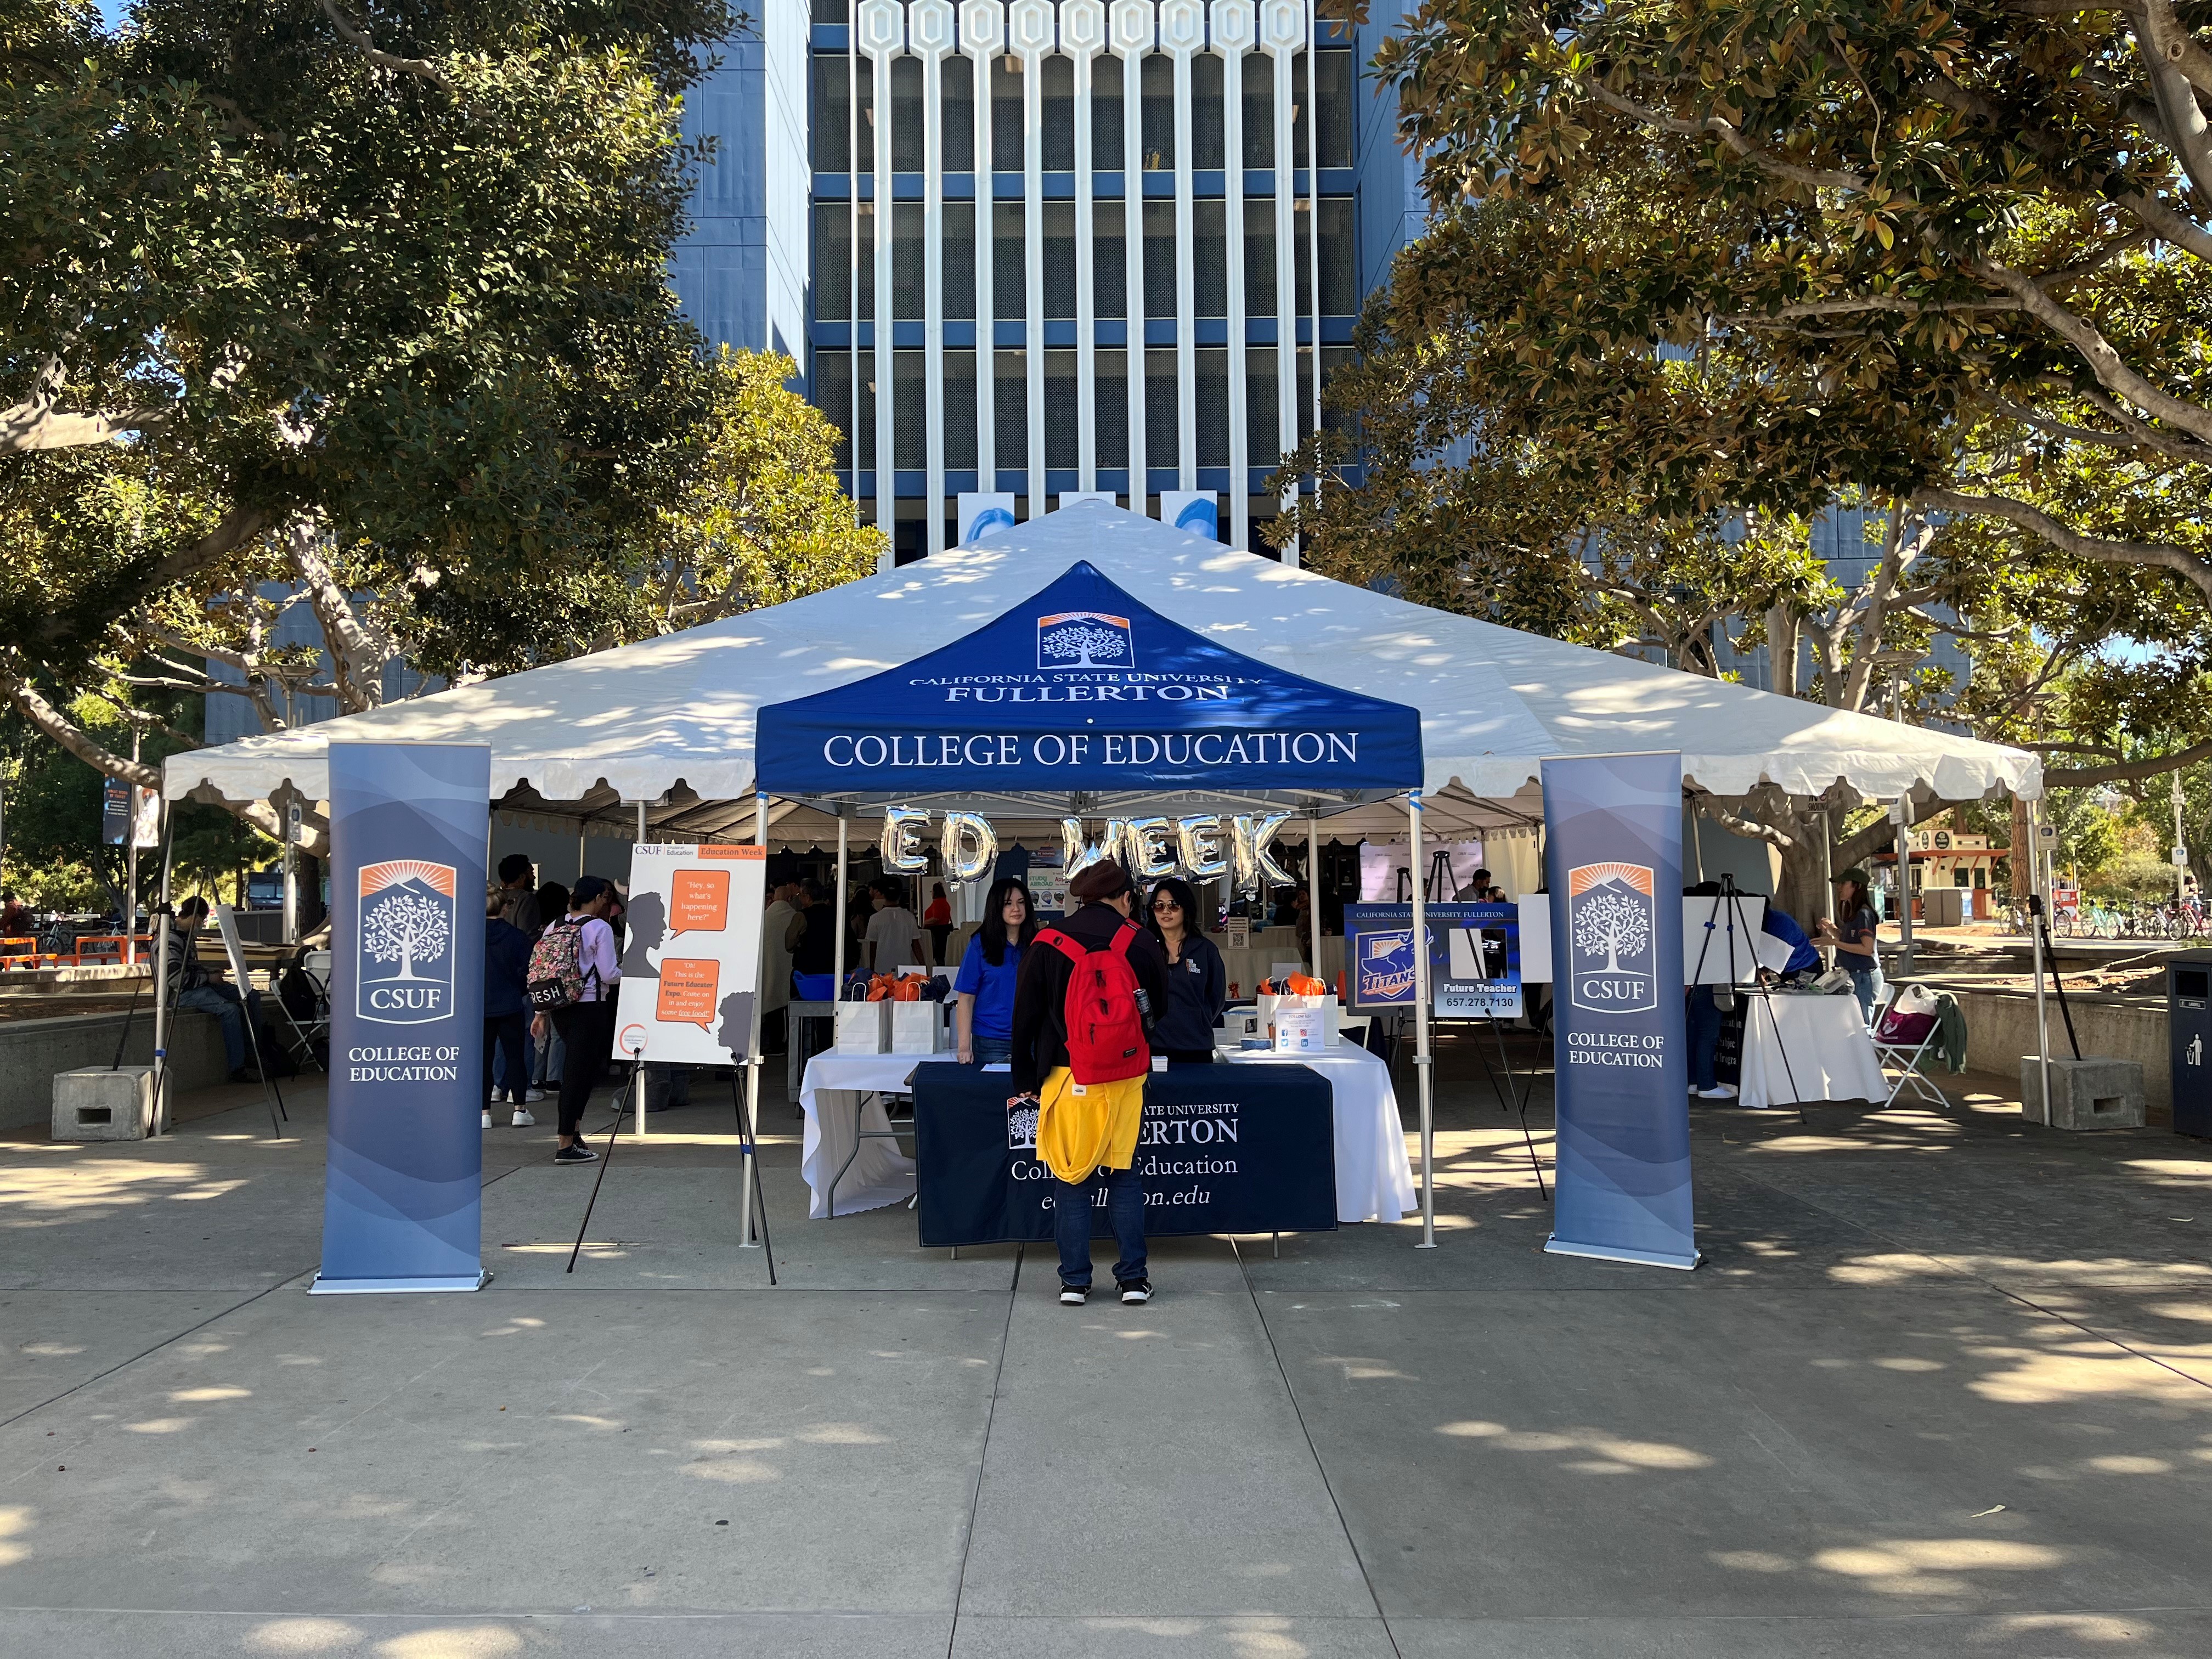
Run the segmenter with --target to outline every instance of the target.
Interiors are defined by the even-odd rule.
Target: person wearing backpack
[[[1144,1231],[1145,1194],[1133,1164],[1151,1050],[1146,1030],[1152,1017],[1167,1006],[1167,963],[1158,940],[1130,921],[1135,893],[1122,866],[1109,859],[1083,869],[1069,884],[1068,893],[1081,907],[1062,925],[1040,932],[1024,958],[1013,1009],[1011,1068],[1015,1090],[1008,1106],[1037,1105],[1036,1157],[1051,1169],[1062,1304],[1081,1306],[1087,1300],[1092,1275],[1090,1239],[1094,1183],[1102,1185],[1120,1256],[1113,1270],[1121,1302],[1141,1304],[1152,1297]]]
[[[549,927],[534,948],[530,961],[528,996],[536,1012],[532,1030],[543,1042],[549,1023],[561,1033],[565,1053],[558,1105],[558,1164],[584,1164],[598,1158],[579,1133],[582,1114],[611,1063],[617,1007],[618,954],[612,930],[605,918],[616,898],[611,884],[601,877],[580,877],[569,896],[568,915]]]

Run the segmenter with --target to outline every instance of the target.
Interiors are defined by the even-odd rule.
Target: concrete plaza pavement
[[[1416,1253],[1413,1223],[1291,1237],[1158,1242],[1152,1305],[1060,1308],[1048,1249],[920,1251],[904,1208],[805,1221],[792,1109],[776,1091],[765,1108],[767,1193],[782,1283],[740,1249],[728,1099],[710,1087],[617,1152],[575,1273],[562,1271],[594,1170],[552,1166],[550,1128],[486,1133],[485,1291],[473,1296],[313,1298],[323,1156],[319,1089],[289,1085],[292,1137],[272,1141],[258,1091],[208,1091],[163,1140],[93,1147],[0,1142],[0,1654],[456,1656],[1182,1656],[1248,1659],[1458,1656],[2196,1656],[2212,1650],[2203,1554],[2212,1517],[2212,1146],[2153,1131],[2072,1137],[2026,1127],[1992,1079],[1949,1079],[1952,1109],[1694,1114],[1702,1269],[1690,1275],[1549,1256],[1527,1147],[1464,1048],[1443,1051],[1438,1250]],[[1548,1102],[1540,1084],[1529,1121],[1548,1165]]]

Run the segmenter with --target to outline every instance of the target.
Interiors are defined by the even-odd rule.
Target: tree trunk
[[[2031,834],[2026,800],[2015,795],[2011,799],[2010,827],[2011,847],[2008,862],[2011,895],[2015,902],[2024,903],[2031,893],[2029,851]]]

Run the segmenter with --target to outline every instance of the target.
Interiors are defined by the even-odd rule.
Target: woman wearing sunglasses
[[[1203,933],[1194,890],[1183,880],[1171,878],[1156,884],[1147,905],[1147,926],[1164,949],[1170,966],[1166,1006],[1150,1033],[1152,1052],[1176,1062],[1211,1063],[1214,1058],[1214,1028],[1226,1001],[1225,969],[1219,951]]]

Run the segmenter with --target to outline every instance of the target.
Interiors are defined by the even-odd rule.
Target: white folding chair
[[[1879,1063],[1887,1070],[1898,1068],[1899,1074],[1882,1103],[1885,1108],[1894,1103],[1908,1089],[1923,1103],[1945,1109],[1951,1103],[1921,1067],[1923,1060],[1931,1054],[1940,1030],[1941,1010],[1924,1013],[1903,1013],[1896,1006],[1900,995],[1877,1016],[1872,1034]]]
[[[317,1062],[318,1051],[327,1047],[330,1022],[330,981],[332,962],[331,951],[325,950],[305,951],[296,964],[313,990],[314,1014],[306,1018],[297,1018],[284,1006],[281,993],[281,975],[272,976],[272,995],[269,998],[289,1030],[287,1043],[295,1061],[303,1067]]]

